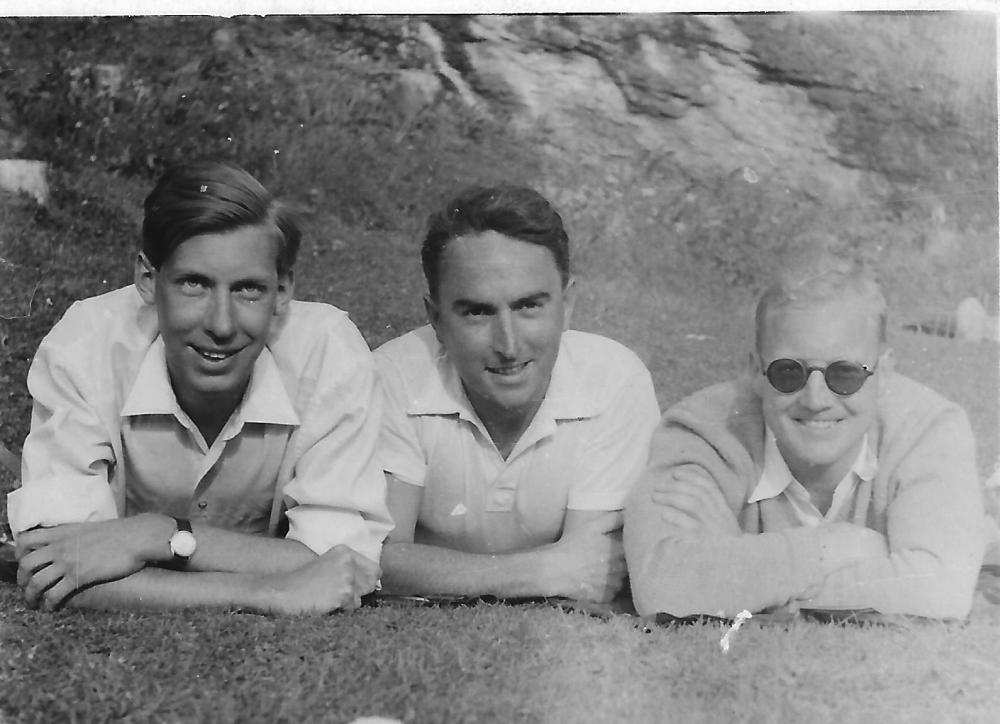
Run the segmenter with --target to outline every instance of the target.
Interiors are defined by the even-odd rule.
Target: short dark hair
[[[261,225],[272,228],[278,244],[276,264],[279,274],[285,274],[293,267],[301,239],[301,231],[294,215],[271,195],[259,181],[240,167],[227,162],[206,160],[174,166],[166,171],[145,200],[142,230],[142,250],[153,267],[158,269],[184,241],[202,234],[223,233],[244,227]]]
[[[547,248],[552,254],[564,286],[568,283],[570,274],[569,241],[560,216],[550,203],[536,191],[528,187],[504,184],[490,187],[476,186],[466,188],[444,206],[429,216],[427,232],[422,245],[421,256],[423,270],[431,297],[437,296],[440,258],[449,241],[471,234],[492,231],[515,239]]]

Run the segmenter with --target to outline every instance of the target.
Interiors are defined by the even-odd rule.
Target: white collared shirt
[[[573,331],[564,333],[544,401],[507,458],[503,458],[469,402],[456,369],[428,326],[388,342],[375,352],[385,398],[379,453],[383,469],[403,482],[423,487],[415,541],[472,552],[506,553],[553,542],[560,534],[566,509],[597,511],[620,509],[630,487],[647,462],[649,439],[660,415],[649,374],[634,352],[602,336]]]
[[[275,534],[281,512],[287,508],[288,536],[321,554],[336,544],[346,544],[372,560],[378,560],[382,541],[392,526],[385,503],[385,481],[375,459],[380,404],[372,357],[362,337],[344,312],[325,304],[293,302],[256,361],[247,392],[211,446],[176,401],[168,376],[162,338],[158,334],[155,308],[143,303],[133,286],[74,304],[43,341],[29,371],[28,386],[34,400],[31,429],[22,454],[22,487],[8,496],[8,516],[15,534],[33,527],[105,519],[148,511],[189,518],[238,532]]]
[[[763,468],[760,480],[747,502],[753,503],[782,496],[791,507],[794,516],[800,525],[814,527],[826,522],[832,522],[846,519],[860,481],[872,481],[877,469],[877,462],[874,450],[870,447],[867,433],[862,439],[858,453],[851,467],[835,488],[830,506],[825,514],[821,513],[812,501],[810,494],[803,485],[794,478],[781,454],[772,431],[765,425],[765,442]]]

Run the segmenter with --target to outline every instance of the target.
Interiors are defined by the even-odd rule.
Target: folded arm
[[[383,590],[390,593],[453,595],[495,595],[501,597],[558,596],[596,600],[611,600],[621,587],[625,572],[624,555],[619,536],[613,532],[621,527],[622,518],[620,512],[567,511],[562,536],[555,543],[520,552],[494,555],[471,553],[413,542],[422,489],[388,475],[389,507],[397,526],[390,535],[383,551]]]
[[[84,587],[67,599],[67,605],[79,608],[119,610],[174,610],[193,607],[223,609],[237,609],[270,614],[319,614],[358,608],[362,595],[374,589],[379,573],[378,565],[346,546],[337,546],[321,556],[315,556],[304,565],[290,571],[267,573],[184,572],[152,567],[144,568],[121,579]],[[41,606],[48,611],[60,604],[44,597]]]
[[[964,617],[968,612],[981,553],[981,502],[975,473],[970,430],[963,414],[953,409],[934,422],[897,466],[894,496],[888,503],[887,534],[846,522],[768,532],[727,533],[712,525],[678,523],[676,509],[655,502],[656,491],[682,462],[698,462],[734,518],[742,507],[748,467],[740,469],[739,455],[720,455],[718,441],[711,447],[695,426],[670,424],[655,433],[653,462],[631,495],[626,510],[625,542],[636,608],[643,614],[665,611],[678,615],[701,613],[733,615],[743,609],[756,611],[793,602],[800,607],[874,608],[884,613],[904,613],[936,617]]]

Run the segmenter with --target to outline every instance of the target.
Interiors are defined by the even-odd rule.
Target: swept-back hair
[[[877,321],[878,341],[880,346],[886,345],[887,304],[875,272],[859,263],[820,252],[800,257],[780,270],[770,285],[764,290],[757,303],[755,315],[755,341],[758,354],[761,350],[764,326],[770,313],[783,308],[808,308],[850,296],[865,303],[870,313]]]
[[[569,241],[561,217],[546,199],[531,188],[506,184],[487,187],[476,186],[465,189],[441,208],[429,215],[427,232],[422,245],[421,256],[423,270],[431,296],[435,297],[438,291],[440,259],[449,241],[471,234],[492,231],[517,240],[541,246],[549,250],[552,254],[564,286],[568,283],[570,274]]]
[[[276,262],[278,274],[285,274],[293,267],[301,239],[301,230],[291,211],[275,200],[259,181],[240,167],[223,161],[199,161],[172,167],[165,172],[144,202],[145,213],[142,228],[142,250],[154,268],[159,268],[184,241],[201,234],[223,233],[250,226],[262,226],[272,230],[278,249]]]

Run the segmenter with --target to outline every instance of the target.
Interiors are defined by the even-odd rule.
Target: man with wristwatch
[[[824,609],[960,619],[969,613],[983,552],[983,510],[971,429],[964,411],[926,387],[895,372],[886,339],[886,302],[873,275],[852,264],[819,253],[788,267],[760,298],[756,314],[756,340],[744,378],[708,387],[668,409],[652,439],[649,464],[627,500],[624,540],[635,604],[640,613],[735,615],[742,611]]]
[[[42,342],[27,377],[34,403],[30,430],[23,449],[22,486],[8,497],[8,514],[17,545],[18,579],[29,605],[50,610],[66,602],[81,607],[166,609],[190,606],[236,607],[267,612],[320,612],[353,607],[376,585],[381,544],[391,525],[385,502],[385,480],[374,458],[380,407],[371,352],[345,313],[329,305],[292,301],[293,265],[301,234],[287,211],[248,173],[227,163],[201,162],[169,169],[146,200],[141,250],[135,263],[135,284],[73,305]]]

